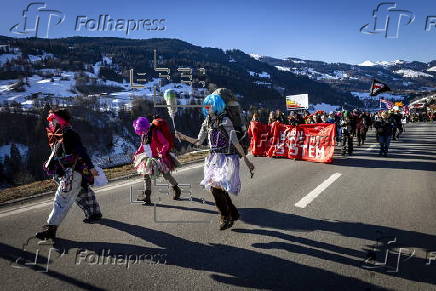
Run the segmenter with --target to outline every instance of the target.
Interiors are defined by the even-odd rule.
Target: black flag
[[[370,91],[370,96],[375,96],[379,94],[387,91],[391,91],[387,84],[381,82],[375,79],[374,79],[371,86]]]

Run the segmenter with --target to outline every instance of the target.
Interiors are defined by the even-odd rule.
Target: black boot
[[[229,228],[233,225],[233,221],[229,218],[221,216],[219,228],[220,230],[224,230]]]
[[[151,200],[151,190],[146,190],[145,193],[145,197],[143,201],[144,201],[146,205],[152,205]]]
[[[178,185],[176,185],[174,186],[173,187],[174,194],[173,199],[175,200],[179,200],[181,195],[181,190],[179,186]]]
[[[37,232],[35,236],[39,239],[44,240],[50,240],[48,239],[54,240],[56,237],[57,226],[55,225],[46,225],[43,227],[43,231],[39,232]]]
[[[90,224],[95,222],[96,221],[100,220],[102,218],[102,214],[100,213],[98,214],[93,214],[83,220],[84,223],[88,223]]]
[[[142,201],[146,203],[144,204],[151,205],[152,205],[150,197],[151,197],[151,190],[145,190],[144,193],[144,195],[140,196],[137,197],[137,201]]]

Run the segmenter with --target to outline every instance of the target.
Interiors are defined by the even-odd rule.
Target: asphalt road
[[[179,183],[193,185],[182,201],[172,201],[164,192],[165,186],[158,186],[153,196],[156,208],[130,202],[129,189],[142,187],[138,180],[118,182],[96,191],[105,218],[98,224],[84,224],[82,211],[75,205],[58,231],[59,238],[53,246],[40,244],[34,239],[26,242],[45,222],[51,206],[46,199],[24,205],[0,209],[0,290],[110,289],[115,290],[134,289],[179,290],[273,289],[318,290],[372,290],[381,288],[404,290],[436,290],[436,124],[409,124],[400,140],[392,143],[390,157],[379,157],[373,134],[369,138],[368,143],[356,149],[355,155],[350,158],[337,157],[332,165],[282,159],[253,158],[256,168],[255,176],[251,180],[245,165],[241,165],[242,193],[233,199],[242,217],[231,230],[218,231],[218,216],[210,193],[203,191],[198,185],[202,175],[202,164],[195,164],[176,173]]]

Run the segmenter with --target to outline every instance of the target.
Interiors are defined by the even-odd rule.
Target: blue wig
[[[213,111],[218,115],[224,112],[226,105],[224,101],[220,95],[214,94],[210,94],[204,99],[203,104],[203,105],[207,105],[212,106]],[[208,114],[209,113],[207,109],[203,107],[202,110],[204,115],[207,116]]]

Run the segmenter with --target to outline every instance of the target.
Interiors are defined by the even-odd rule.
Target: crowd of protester
[[[336,124],[336,139],[340,147],[342,156],[351,156],[356,142],[358,147],[365,144],[367,133],[369,129],[374,129],[377,141],[380,144],[379,155],[387,157],[391,140],[398,140],[405,129],[404,124],[411,122],[417,122],[436,121],[436,113],[411,113],[402,111],[399,107],[389,110],[383,110],[373,113],[363,111],[356,109],[351,111],[345,110],[327,112],[319,110],[312,114],[305,110],[291,111],[288,115],[280,110],[270,111],[266,122],[270,124],[277,122],[288,125],[295,125],[321,123],[329,123]],[[266,112],[258,111],[253,114],[252,122],[262,122],[262,117]]]

